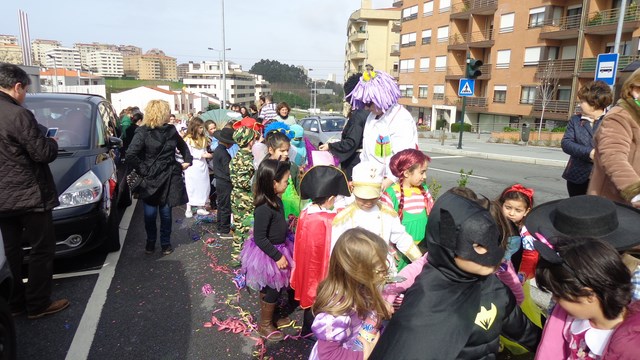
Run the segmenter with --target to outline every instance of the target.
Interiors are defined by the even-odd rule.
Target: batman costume
[[[465,272],[456,266],[455,257],[473,261],[478,264],[489,266],[499,266],[504,254],[498,228],[489,211],[472,200],[447,192],[438,199],[431,213],[427,231],[428,261],[412,287],[406,293],[402,306],[393,316],[374,349],[370,359],[432,359],[436,360],[459,359],[495,359],[499,350],[499,334],[504,336],[522,345],[529,350],[535,350],[541,335],[541,330],[527,319],[518,306],[512,293],[495,275],[481,276]],[[475,243],[488,250],[481,255],[473,248]]]

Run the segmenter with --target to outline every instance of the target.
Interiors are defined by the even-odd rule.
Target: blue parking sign
[[[458,96],[463,97],[468,97],[473,96],[474,92],[474,90],[475,80],[473,79],[461,78],[459,83]]]
[[[619,54],[615,53],[609,54],[598,54],[595,72],[595,81],[601,80],[611,86],[615,84]]]

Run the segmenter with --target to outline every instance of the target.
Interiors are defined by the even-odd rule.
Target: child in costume
[[[640,302],[631,303],[631,282],[630,274],[615,248],[606,242],[593,238],[578,237],[576,238],[557,238],[553,244],[536,241],[535,246],[538,250],[542,259],[536,273],[536,282],[541,289],[551,292],[557,301],[557,306],[561,307],[568,315],[561,335],[547,332],[545,327],[544,338],[555,336],[554,341],[561,344],[563,351],[562,359],[576,360],[581,359],[593,360],[608,359],[637,359],[640,352]],[[546,353],[544,349],[539,349],[536,355],[540,358],[549,359],[558,358]]]
[[[265,129],[265,143],[268,153],[268,158],[278,160],[289,160],[290,143],[293,136],[294,136],[288,125],[281,122],[271,122]],[[299,183],[299,179],[300,171],[298,166],[294,162],[290,162],[290,176],[287,188],[282,198],[285,208],[285,219],[292,215],[296,218],[299,216],[300,210]]]
[[[210,213],[204,208],[209,197],[210,191],[209,168],[206,161],[214,156],[207,151],[209,144],[208,138],[205,134],[204,123],[200,118],[194,117],[190,122],[188,127],[187,134],[184,139],[188,146],[194,160],[191,166],[184,171],[185,183],[189,201],[186,205],[185,217],[190,219],[193,215],[193,207],[197,207],[197,215],[207,215]]]
[[[640,276],[639,260],[630,254],[631,250],[640,243],[640,239],[637,235],[640,231],[640,210],[598,196],[584,195],[545,203],[533,208],[524,221],[527,227],[536,238],[549,242],[551,246],[555,245],[558,238],[577,238],[587,236],[607,242],[611,245],[621,254],[621,258],[631,274],[632,278]],[[562,341],[567,323],[567,312],[560,306],[555,306],[545,324],[543,339],[536,353],[536,359],[558,360],[567,358],[566,349]],[[640,292],[640,287],[632,283],[632,300],[637,301],[633,294]],[[533,242],[537,249],[538,244]]]
[[[235,228],[233,236],[232,265],[236,266],[240,266],[239,255],[243,244],[249,233],[253,219],[253,214],[254,208],[253,204],[252,181],[255,170],[253,164],[253,156],[251,152],[251,148],[255,139],[258,135],[256,131],[248,127],[238,127],[233,134],[233,138],[241,149],[231,161],[230,168],[231,179],[233,186],[231,197],[233,217]]]
[[[311,168],[306,172],[301,181],[300,187],[302,199],[311,199],[311,203],[301,212],[296,229],[294,251],[294,259],[295,265],[292,271],[291,286],[295,291],[294,296],[304,310],[304,319],[302,329],[302,336],[311,333],[311,326],[314,318],[311,309],[315,299],[317,286],[327,275],[331,242],[332,222],[337,213],[333,208],[337,195],[349,196],[350,194],[345,174],[335,167],[322,165]]]
[[[384,284],[387,271],[386,259],[387,251],[385,241],[378,236],[364,229],[357,228],[346,231],[338,240],[330,259],[328,276],[319,286],[313,310],[317,315],[313,323],[312,329],[317,341],[310,354],[309,360],[331,360],[335,359],[352,360],[367,359],[379,336],[378,332],[382,321],[391,317],[390,308],[380,294],[380,288]]]
[[[294,134],[291,140],[291,148],[290,155],[291,161],[295,163],[298,167],[304,169],[307,164],[307,151],[306,144],[304,140],[304,129],[300,125],[294,124],[295,125],[290,125],[290,129]]]
[[[418,149],[417,127],[415,121],[409,112],[397,102],[401,94],[398,85],[393,77],[382,71],[374,71],[372,65],[367,65],[366,70],[353,90],[347,95],[351,97],[351,104],[353,109],[364,109],[370,112],[365,123],[362,140],[362,151],[360,155],[360,161],[366,161],[377,162],[380,166],[380,174],[384,179],[383,188],[385,189],[398,180],[389,169],[389,161],[392,156],[402,150],[411,148]]]
[[[398,214],[400,219],[406,230],[412,237],[415,244],[419,244],[424,240],[429,213],[433,205],[433,199],[425,182],[428,165],[430,158],[421,151],[414,149],[405,149],[394,155],[390,161],[390,169],[393,175],[398,178],[398,182],[386,189],[381,198],[382,202],[393,208]],[[398,270],[402,269],[410,262],[405,256],[401,255],[398,264]]]
[[[422,254],[414,242],[412,237],[405,230],[394,210],[380,201],[382,180],[378,164],[370,162],[361,162],[353,168],[353,194],[356,199],[336,216],[333,222],[332,239],[332,247],[344,231],[357,227],[361,227],[370,231],[384,239],[389,247],[388,260],[389,276],[393,277],[397,274],[396,250],[405,255],[411,261],[421,258]]]
[[[493,275],[502,261],[504,254],[502,234],[488,210],[476,202],[448,191],[437,199],[431,213],[427,230],[428,262],[410,289],[406,292],[402,306],[397,310],[382,334],[372,354],[371,359],[495,359],[499,349],[499,335],[502,334],[531,350],[537,346],[540,336],[540,329],[530,322],[517,305],[514,297],[509,288]]]
[[[246,283],[248,287],[260,291],[260,319],[258,325],[258,333],[270,341],[281,341],[284,337],[282,333],[275,328],[273,322],[278,320],[274,316],[281,289],[288,289],[292,263],[293,245],[293,239],[288,233],[288,225],[284,216],[284,207],[281,197],[286,188],[289,175],[289,163],[270,159],[265,159],[257,170],[254,197],[254,226],[253,237],[249,236],[244,245],[241,255],[242,270],[246,275]]]
[[[217,236],[222,239],[232,239],[231,228],[231,194],[233,186],[231,181],[229,165],[232,158],[228,151],[235,142],[233,139],[233,129],[225,127],[221,130],[214,131],[214,137],[218,140],[219,144],[213,153],[212,164],[214,174],[216,182],[216,198],[218,211],[217,216]]]

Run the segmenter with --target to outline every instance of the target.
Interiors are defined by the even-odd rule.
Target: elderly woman
[[[600,125],[606,109],[612,102],[612,93],[609,86],[602,81],[592,81],[581,88],[577,94],[583,114],[572,116],[566,130],[561,143],[563,151],[568,154],[570,158],[562,176],[567,182],[567,189],[570,197],[586,194],[589,183],[589,178],[593,165],[593,158],[595,153],[593,141],[593,136]]]
[[[283,122],[288,125],[292,125],[296,124],[296,120],[294,116],[290,114],[291,109],[289,105],[285,102],[281,102],[276,106],[276,110],[277,116],[272,120],[274,121],[278,121]]]
[[[170,239],[172,228],[172,207],[187,203],[187,196],[182,171],[190,166],[193,159],[188,147],[173,125],[169,124],[170,106],[165,100],[152,100],[147,105],[143,124],[136,131],[128,150],[126,159],[127,163],[139,173],[143,179],[137,190],[139,199],[143,200],[145,227],[147,238],[145,251],[148,255],[154,252],[157,236],[156,219],[159,211],[160,215],[160,242],[163,255],[170,255],[173,251]],[[184,160],[183,164],[177,163],[175,155],[176,149],[180,152]]]
[[[613,108],[605,116],[599,129],[595,136],[595,151],[593,171],[588,189],[588,194],[602,196],[611,200],[631,204],[640,209],[640,150],[639,146],[640,136],[640,69],[634,71],[622,87],[621,98]]]

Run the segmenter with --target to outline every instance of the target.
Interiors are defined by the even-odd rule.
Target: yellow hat
[[[357,197],[363,199],[375,199],[381,197],[381,187],[383,180],[381,173],[382,173],[382,167],[378,164],[374,162],[361,162],[353,168],[352,176],[353,194]]]

